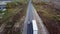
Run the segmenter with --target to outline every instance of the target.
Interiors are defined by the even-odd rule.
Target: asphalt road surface
[[[43,22],[37,13],[37,11],[35,10],[34,6],[32,5],[31,0],[29,1],[28,8],[27,8],[27,14],[26,14],[25,22],[24,22],[23,34],[29,34],[29,33],[27,33],[30,28],[30,31],[33,31],[31,30],[31,26],[29,26],[29,24],[31,24],[32,23],[32,20],[36,20],[37,26],[38,26],[38,34],[49,34],[46,27],[44,26]],[[32,34],[32,32],[30,32]],[[27,26],[28,25],[28,26]]]

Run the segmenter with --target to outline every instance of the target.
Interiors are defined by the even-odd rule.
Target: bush
[[[15,2],[10,2],[12,3],[7,3],[6,7],[7,5],[7,9],[15,8],[18,4]]]
[[[1,11],[0,9],[0,13],[3,13],[2,9]]]

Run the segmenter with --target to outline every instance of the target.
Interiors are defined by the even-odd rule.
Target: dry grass
[[[34,4],[35,8],[36,8],[37,12],[43,21],[44,24],[47,28],[50,34],[60,34],[60,11],[58,10],[55,9],[57,8],[54,8],[49,5],[48,6],[48,2],[47,4],[43,3],[37,3],[39,4]]]
[[[60,12],[59,11],[55,11],[57,10],[52,8],[51,7],[44,3],[40,3],[42,4],[34,4],[34,5],[38,12],[41,12],[43,16],[46,16],[44,17],[49,18],[55,20],[59,20],[60,22]]]

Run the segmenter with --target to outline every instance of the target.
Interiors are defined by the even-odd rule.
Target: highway
[[[32,0],[29,1],[28,8],[27,8],[27,14],[26,14],[25,22],[24,22],[23,34],[29,34],[29,32],[30,32],[30,34],[33,34],[31,29],[32,29],[30,25],[32,23],[32,20],[36,20],[37,26],[38,26],[38,34],[49,34],[49,32],[48,31],[44,24],[43,24],[43,22],[37,13],[36,9],[34,8],[33,4],[31,3]],[[30,30],[30,31],[27,30]],[[28,26],[27,25],[28,25]],[[30,32],[31,31],[31,32]],[[28,33],[27,32],[28,32]]]

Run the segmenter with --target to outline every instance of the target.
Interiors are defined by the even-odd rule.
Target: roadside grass
[[[13,3],[8,3],[6,8],[8,9],[5,11],[4,10],[5,15],[4,13],[2,20],[1,18],[0,22],[4,22],[6,19],[8,22],[9,17],[13,16],[20,11],[17,11],[22,9],[22,4],[21,6],[17,4],[16,6],[16,4],[12,2]],[[2,13],[1,11],[0,13]],[[12,8],[11,9],[11,7],[12,7]],[[7,18],[8,18],[8,19],[7,20]]]
[[[18,2],[10,2],[12,3],[7,3],[6,7],[7,5],[6,9],[8,10],[4,11],[5,14],[4,14],[2,19],[0,19],[0,23],[10,22],[10,19],[12,22],[12,17],[13,17],[19,12],[21,11],[19,10],[23,10],[24,6],[28,4],[27,3],[25,4]],[[24,13],[25,15],[25,10]],[[0,13],[2,13],[1,11]]]
[[[27,6],[25,6],[25,3],[20,3],[15,5],[14,3],[11,5],[11,3],[10,3],[7,5],[7,10],[5,11],[5,13],[2,19],[0,20],[0,23],[4,24],[3,23],[6,23],[7,25],[6,25],[6,28],[8,26],[8,29],[12,29],[13,25],[18,21],[18,19],[22,18],[22,16],[25,16],[26,13],[25,10],[23,8]],[[15,32],[15,34],[18,34],[18,32]],[[7,32],[8,34],[10,34],[10,32]],[[17,15],[19,12],[20,16],[19,15]],[[24,7],[23,7],[24,4]],[[19,17],[21,17],[19,18]],[[21,10],[22,10],[22,11]],[[20,12],[21,11],[21,12]],[[24,11],[24,12],[23,11]],[[11,20],[11,21],[10,21]],[[15,21],[15,22],[14,21]],[[19,33],[20,33],[20,32]]]
[[[21,11],[18,11],[18,13],[14,15],[11,20],[13,21],[8,23],[8,25],[6,26],[13,25],[13,26],[11,26],[13,28],[14,25],[15,25],[15,23],[19,22],[20,23],[21,22],[20,19],[22,19],[23,16],[25,16],[26,13],[26,8],[24,9],[24,7],[27,7],[25,5]],[[20,33],[20,31],[18,32],[18,31],[14,31],[13,33],[16,34]],[[10,31],[9,33],[11,33]],[[22,25],[19,25],[22,26]],[[20,22],[19,21],[20,21]],[[16,26],[15,26],[16,27]],[[13,30],[12,31],[13,31]]]
[[[60,21],[60,13],[59,15],[60,12],[59,12],[52,8],[48,6],[49,5],[43,2],[40,3],[34,4],[35,7],[37,11],[41,13],[44,17],[57,21]]]
[[[9,17],[14,16],[18,11],[16,10],[22,10],[18,8],[15,9],[10,9],[6,11],[1,21],[3,21],[7,19],[8,18],[9,20]]]
[[[0,11],[0,15],[2,13],[1,9]]]
[[[59,10],[54,7],[53,8],[53,4],[52,6],[50,5],[48,4],[50,3],[41,3],[35,4],[33,3],[36,9],[38,14],[41,18],[43,22],[44,26],[46,26],[47,30],[48,30],[49,34],[60,34],[60,10]]]

